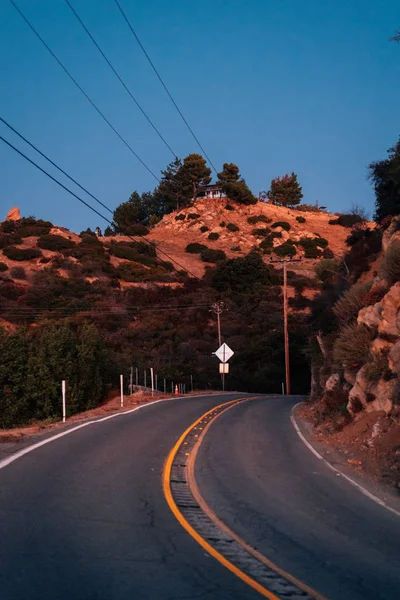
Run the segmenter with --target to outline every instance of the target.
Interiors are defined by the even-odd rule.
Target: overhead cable
[[[91,99],[53,51],[44,40],[25,15],[13,0],[10,0],[10,2],[28,26],[55,60],[74,84],[84,96],[95,110],[130,151],[148,172],[159,182],[159,179],[140,157],[126,140],[122,136],[111,123],[104,114]]]
[[[66,3],[75,16],[78,21],[86,33],[102,56],[108,65],[120,82],[132,100],[139,109],[148,122],[164,144],[176,159],[177,155],[154,124],[143,108],[139,103],[115,68],[97,42],[84,23],[80,17],[77,12],[71,4],[69,0],[65,0]]]
[[[196,142],[198,146],[216,174],[218,173],[214,165],[204,149],[198,138],[189,124],[173,97],[161,76],[139,38],[127,16],[118,0],[114,0],[121,14],[128,26],[132,34],[136,40],[164,89],[187,128]]]

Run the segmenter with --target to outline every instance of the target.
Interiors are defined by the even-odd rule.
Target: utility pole
[[[220,320],[220,316],[225,309],[225,303],[222,301],[218,301],[214,303],[213,303],[211,307],[210,312],[212,312],[217,315],[217,319],[218,337],[219,347],[221,346],[222,342],[221,329]],[[222,380],[222,386],[223,392],[225,389],[225,375],[224,370],[221,376]]]
[[[285,370],[286,392],[287,395],[290,395],[291,391],[290,382],[290,369],[289,346],[288,321],[288,314],[287,291],[287,262],[298,262],[302,259],[274,259],[270,258],[270,262],[283,263],[283,309],[284,331],[284,339],[285,361]]]

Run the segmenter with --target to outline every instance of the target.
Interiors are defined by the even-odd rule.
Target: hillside
[[[91,409],[106,398],[110,387],[118,387],[120,372],[128,376],[131,366],[138,369],[140,385],[152,366],[161,381],[190,383],[192,376],[197,389],[219,389],[218,363],[213,355],[218,343],[215,315],[209,310],[216,300],[223,300],[222,335],[235,351],[226,388],[262,392],[280,392],[284,374],[281,264],[270,264],[270,258],[302,257],[301,261],[291,263],[288,275],[290,316],[289,320],[292,362],[292,388],[295,393],[307,393],[309,389],[308,321],[314,297],[320,289],[321,279],[316,277],[315,266],[324,263],[341,264],[331,258],[345,254],[345,240],[352,230],[337,223],[338,217],[322,212],[292,210],[264,203],[248,206],[222,200],[199,200],[192,206],[167,215],[143,237],[115,235],[99,237],[89,230],[78,235],[44,220],[16,215],[0,224],[0,325],[0,350],[3,360],[0,376],[1,424],[6,427],[30,422],[32,418],[50,419],[59,414],[59,384],[66,378],[74,400],[70,404],[73,412]]]
[[[313,309],[314,338],[312,344],[312,384],[310,405],[304,409],[304,415],[312,420],[318,433],[330,444],[355,456],[354,464],[392,483],[400,490],[400,301],[400,219],[395,217],[384,222],[375,231],[360,229],[352,234],[350,251],[347,255],[348,273],[340,272],[326,279],[320,296],[316,299]]]

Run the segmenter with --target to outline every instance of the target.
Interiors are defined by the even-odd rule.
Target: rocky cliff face
[[[321,335],[315,337],[319,347],[319,357],[314,360],[312,372],[312,399],[325,401],[330,404],[334,395],[346,400],[346,407],[349,414],[353,416],[363,412],[383,411],[387,415],[400,418],[400,281],[396,281],[396,260],[400,265],[400,218],[394,218],[382,237],[382,251],[375,263],[381,265],[378,271],[371,271],[363,278],[365,283],[369,281],[368,291],[363,301],[364,306],[356,313],[352,330],[347,326],[325,338]],[[354,356],[362,351],[364,358],[361,362],[356,360],[352,363],[348,357],[335,350],[339,337],[349,345],[348,353],[351,358],[351,332],[354,332]],[[379,301],[369,303],[369,299],[374,299],[380,295]],[[361,338],[356,334],[361,331],[366,334]],[[337,340],[332,345],[332,336]]]

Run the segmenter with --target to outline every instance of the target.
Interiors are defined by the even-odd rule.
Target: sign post
[[[123,376],[121,373],[120,378],[120,391],[121,399],[120,403],[122,409],[124,405],[123,385]]]
[[[220,367],[220,372],[222,375],[222,382],[223,392],[225,389],[225,374],[229,372],[229,367],[227,363],[234,353],[226,343],[223,343],[217,350],[214,354],[219,358],[221,362]]]

